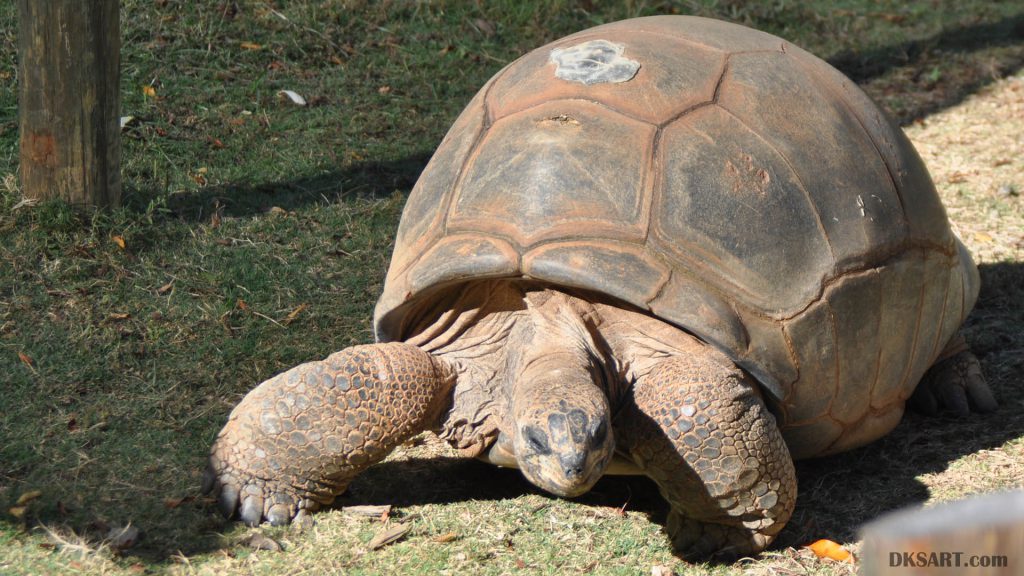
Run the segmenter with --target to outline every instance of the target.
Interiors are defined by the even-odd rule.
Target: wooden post
[[[865,576],[955,575],[1024,575],[1024,490],[979,496],[926,508],[909,509],[890,513],[862,528],[863,543],[860,556],[861,574]]]
[[[119,64],[120,34],[118,0],[17,0],[19,12],[19,89],[20,171],[23,195],[31,199],[61,198],[79,207],[118,206],[121,198]]]

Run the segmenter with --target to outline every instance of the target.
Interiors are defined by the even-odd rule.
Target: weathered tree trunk
[[[62,198],[78,206],[117,206],[121,198],[119,112],[119,59],[120,37],[118,0],[19,0],[19,79],[20,169],[23,194],[30,199]]]

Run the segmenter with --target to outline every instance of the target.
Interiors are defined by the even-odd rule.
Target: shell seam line
[[[473,142],[462,161],[459,170],[458,175],[453,182],[444,202],[441,213],[442,217],[441,225],[443,238],[448,235],[448,223],[449,213],[457,195],[461,192],[461,187],[466,177],[468,167],[476,158],[480,145],[494,122],[491,118],[491,110],[488,101],[493,88],[504,75],[509,68],[505,67],[485,88],[481,100],[482,121]]]
[[[949,298],[950,284],[947,280],[945,284],[943,302],[938,323],[937,322],[938,329],[936,333],[935,341],[932,346],[931,359],[932,363],[941,353],[947,343],[943,338],[942,329],[945,323],[946,314]]]
[[[868,396],[868,407],[871,407],[872,401],[881,373],[883,347],[879,345],[875,360],[875,369],[873,378],[869,387]],[[879,287],[879,293],[876,301],[878,308],[878,314],[875,329],[876,334],[880,332],[882,324],[882,319],[885,308],[885,292],[884,287]]]
[[[917,242],[909,239],[891,250],[883,257],[863,264],[859,266],[840,271],[823,279],[817,295],[804,306],[788,315],[778,316],[757,315],[770,320],[782,322],[789,321],[803,314],[811,307],[822,300],[830,287],[837,282],[847,277],[865,273],[884,266],[896,258],[910,251],[937,252],[947,256],[951,255],[934,244]]]
[[[725,54],[721,66],[712,95],[710,100],[697,103],[680,111],[659,123],[657,125],[660,130],[702,108],[714,105],[718,103],[724,80],[728,72],[731,54]]]
[[[900,384],[897,388],[899,391],[905,389],[907,381],[913,369],[918,353],[918,345],[925,295],[927,288],[927,283],[922,282],[917,305],[917,315],[913,340],[911,348],[914,352],[908,360],[903,374],[900,379]],[[927,256],[922,258],[923,264],[927,263]],[[909,396],[899,398],[905,401]],[[898,397],[903,396],[901,393]]]
[[[656,127],[652,138],[649,163],[647,162],[645,180],[650,179],[649,200],[645,216],[646,220],[643,231],[643,243],[645,247],[649,244],[654,218],[654,210],[656,205],[660,205],[661,192],[664,180],[663,174],[655,169],[659,163],[663,136],[663,131],[662,127]],[[649,190],[645,187],[642,193]]]

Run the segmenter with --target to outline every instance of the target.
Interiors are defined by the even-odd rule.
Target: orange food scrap
[[[853,555],[841,545],[833,541],[825,539],[821,539],[805,547],[810,549],[820,558],[827,558],[837,561],[854,563]]]

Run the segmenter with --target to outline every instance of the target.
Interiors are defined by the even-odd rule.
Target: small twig
[[[250,310],[253,315],[257,316],[269,321],[278,326],[282,328],[286,327],[280,323],[272,318],[254,310]]]

